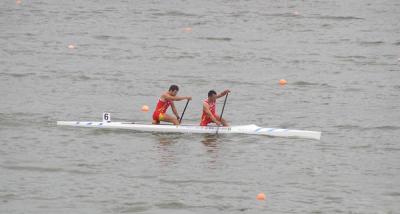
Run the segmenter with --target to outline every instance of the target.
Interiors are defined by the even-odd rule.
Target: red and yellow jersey
[[[166,112],[168,108],[173,102],[174,101],[167,101],[169,100],[163,101],[160,98],[157,104],[156,108],[153,114],[153,119],[157,121],[163,120],[163,116],[165,112]]]
[[[206,111],[203,108],[202,118],[201,116],[201,121],[200,125],[203,126],[207,126],[207,124],[213,122],[211,118],[207,115]],[[215,118],[216,115],[216,104],[217,103],[213,102],[212,103],[207,100],[209,99],[205,99],[203,103],[207,103],[209,105],[209,109],[211,113]]]

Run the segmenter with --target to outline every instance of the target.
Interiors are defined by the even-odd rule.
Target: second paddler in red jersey
[[[213,90],[208,91],[208,98],[203,101],[203,111],[200,124],[202,126],[206,126],[210,123],[216,123],[216,125],[221,126],[219,125],[228,126],[228,124],[225,119],[221,118],[220,117],[216,112],[216,101],[217,99],[222,97],[231,92],[229,91],[231,90],[224,90],[222,93],[218,94]]]
[[[175,125],[179,125],[179,120],[180,118],[174,104],[174,101],[179,101],[187,99],[187,100],[191,100],[193,98],[189,96],[177,96],[178,90],[179,92],[179,87],[176,85],[171,85],[168,91],[163,93],[160,97],[157,104],[156,108],[153,114],[153,119],[152,123],[155,124],[160,124],[160,120],[161,121],[172,123]],[[169,107],[170,105],[175,116],[172,116],[166,113],[166,112]]]

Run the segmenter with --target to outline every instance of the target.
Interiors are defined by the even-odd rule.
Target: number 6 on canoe
[[[104,112],[103,115],[103,123],[107,123],[111,122],[111,117],[110,113],[106,112]]]

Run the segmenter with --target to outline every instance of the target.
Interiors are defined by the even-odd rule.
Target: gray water
[[[20,3],[10,0],[0,1],[0,213],[295,213],[400,213],[400,66],[400,0],[333,0],[289,1],[279,0],[251,1],[202,1],[186,0],[158,1],[99,1],[24,0]],[[140,112],[141,106],[147,104],[153,110],[159,95],[172,84],[179,84],[180,94],[194,96],[185,115],[184,123],[199,123],[201,103],[210,89],[222,90],[227,88],[232,90],[223,116],[233,125],[256,124],[260,126],[322,131],[322,141],[235,135],[160,134],[61,127],[56,126],[56,120],[101,120],[102,111],[111,112],[113,121],[151,122],[151,113]],[[266,201],[256,201],[258,192],[266,193]],[[278,81],[283,78],[289,82],[286,86],[279,86]],[[175,103],[181,113],[185,101]],[[218,112],[222,107],[222,98],[218,105]]]

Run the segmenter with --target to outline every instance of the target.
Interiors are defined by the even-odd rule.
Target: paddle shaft
[[[180,118],[179,123],[180,124],[184,115],[186,109],[190,100],[187,100],[187,102],[184,109]]]
[[[226,104],[227,98],[229,93],[227,93],[225,97],[224,103],[223,106],[220,117],[221,122],[222,122],[222,118],[224,111],[225,106]]]
[[[222,118],[226,103],[227,99],[229,93],[227,93],[225,97],[224,103],[223,106],[220,117],[221,124],[222,122]],[[219,130],[219,125],[216,132],[217,135]]]

